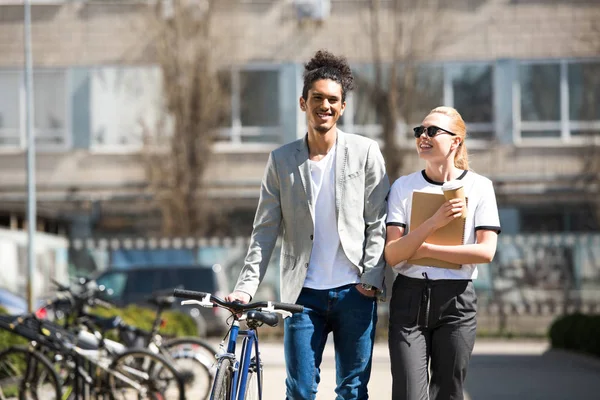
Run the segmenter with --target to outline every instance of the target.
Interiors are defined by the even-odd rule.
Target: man
[[[314,399],[320,379],[319,368],[328,334],[333,332],[336,355],[337,399],[366,399],[377,316],[377,296],[383,294],[386,200],[389,184],[382,155],[376,142],[365,137],[344,133],[337,129],[337,121],[344,112],[346,95],[353,87],[353,76],[346,59],[319,50],[305,66],[303,92],[299,102],[307,117],[308,131],[305,137],[274,150],[270,155],[263,180],[248,253],[234,292],[226,297],[230,301],[249,302],[264,275],[281,227],[283,235],[281,257],[281,301],[303,305],[306,310],[285,320],[284,341],[287,370],[286,395],[289,400]]]

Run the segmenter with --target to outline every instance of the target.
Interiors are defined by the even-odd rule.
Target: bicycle
[[[216,351],[211,344],[199,338],[191,337],[178,337],[165,340],[159,332],[164,321],[161,317],[165,310],[171,308],[175,300],[170,290],[168,295],[163,291],[154,293],[153,297],[148,300],[156,309],[155,317],[150,330],[145,330],[121,321],[111,327],[112,318],[107,319],[90,313],[85,310],[86,306],[99,305],[104,308],[112,308],[111,304],[97,297],[103,290],[93,281],[81,277],[78,282],[79,286],[77,290],[53,280],[58,292],[65,294],[68,301],[62,301],[61,311],[65,316],[63,326],[68,329],[74,329],[79,330],[78,326],[84,324],[101,325],[108,330],[117,330],[120,341],[128,348],[146,348],[166,358],[176,366],[185,382],[186,394],[199,400],[208,398],[210,388],[214,375],[211,369]]]
[[[2,388],[0,392],[0,399],[38,399],[75,399],[104,398],[115,400],[119,394],[124,399],[134,396],[140,398],[185,400],[184,383],[177,370],[167,359],[146,349],[125,349],[121,344],[90,334],[82,336],[75,334],[52,322],[40,319],[33,313],[21,316],[0,316],[0,329],[5,329],[25,338],[30,341],[29,347],[13,346],[0,353],[0,380]]]
[[[264,324],[273,327],[277,325],[279,321],[278,314],[285,318],[294,313],[303,312],[303,306],[292,304],[266,301],[244,304],[237,302],[227,302],[209,293],[175,289],[173,293],[175,297],[186,298],[181,304],[194,304],[206,307],[220,307],[230,311],[232,320],[228,334],[221,344],[219,353],[217,355],[217,370],[215,379],[212,387],[210,399],[214,400],[229,399],[262,399],[262,364],[260,358],[258,335],[257,329]],[[243,338],[239,360],[236,353],[239,336]],[[245,320],[248,329],[241,329],[240,321]]]

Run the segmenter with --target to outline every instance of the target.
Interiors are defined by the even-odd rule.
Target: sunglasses
[[[414,130],[414,136],[415,138],[419,138],[423,133],[425,131],[428,137],[432,138],[433,137],[440,131],[442,131],[453,136],[457,135],[454,133],[439,127],[433,125],[428,127],[425,127],[421,125],[421,126],[416,127],[412,130]]]

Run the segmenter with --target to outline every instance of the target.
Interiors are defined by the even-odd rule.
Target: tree
[[[374,76],[372,80],[363,75],[357,73],[357,84],[367,92],[372,103],[377,109],[382,127],[383,151],[390,180],[396,180],[403,166],[402,152],[397,141],[398,133],[405,131],[406,124],[421,120],[426,112],[440,103],[442,94],[435,88],[441,76],[432,69],[428,70],[419,65],[434,53],[442,42],[445,32],[444,24],[439,23],[443,10],[439,0],[369,0],[369,38],[371,42]]]
[[[210,207],[209,201],[203,190],[203,179],[210,157],[213,140],[219,127],[224,125],[225,119],[229,114],[229,105],[225,81],[220,76],[216,59],[220,47],[226,47],[225,38],[212,28],[217,0],[194,2],[186,0],[158,1],[148,7],[147,29],[153,36],[152,52],[161,70],[165,113],[158,126],[149,128],[145,137],[144,165],[153,199],[161,214],[163,235],[194,235],[204,233],[211,222],[207,212]]]
[[[595,216],[593,228],[597,230],[600,226],[600,130],[597,125],[600,120],[600,62],[583,63],[578,66],[578,72],[583,83],[581,88],[579,108],[571,111],[572,117],[589,125],[584,133],[585,144],[582,148],[581,158],[582,162],[582,180],[581,184],[587,194],[589,203]],[[584,44],[590,54],[597,54],[600,50],[600,23],[592,17],[591,25],[582,25],[582,32],[579,36],[580,42]]]

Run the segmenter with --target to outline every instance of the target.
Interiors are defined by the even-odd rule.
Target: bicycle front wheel
[[[219,361],[216,375],[214,383],[212,392],[211,399],[218,400],[231,400],[231,390],[233,378],[233,374],[232,361],[228,358],[224,358]]]
[[[253,371],[249,371],[244,396],[244,400],[258,400],[261,398],[259,388],[259,381],[257,372]],[[263,375],[261,369],[260,380],[260,387],[262,390],[262,379]]]
[[[112,362],[109,373],[109,385],[114,399],[130,399],[130,398],[159,400],[185,400],[185,391],[183,381],[176,368],[173,364],[162,357],[145,349],[128,350],[121,354]]]
[[[48,359],[39,352],[23,346],[14,346],[0,352],[0,400],[20,400],[39,399],[60,400],[62,395],[57,375]]]

